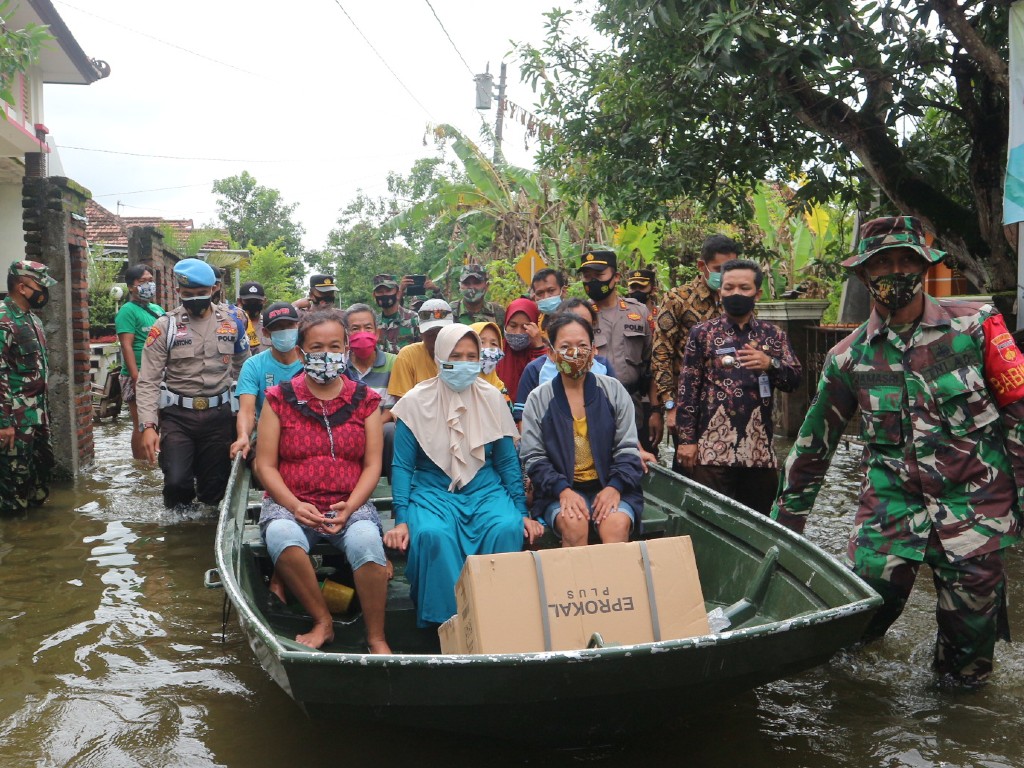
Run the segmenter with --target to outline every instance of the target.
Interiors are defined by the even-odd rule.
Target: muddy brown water
[[[351,728],[328,714],[310,720],[260,669],[233,618],[221,642],[222,593],[203,588],[203,573],[213,565],[214,511],[203,508],[175,514],[161,509],[159,472],[131,461],[125,421],[97,427],[97,465],[72,484],[57,489],[47,507],[21,519],[0,519],[0,768],[27,766],[210,766],[443,765],[776,766],[785,767],[873,766],[1024,767],[1024,644],[999,644],[994,681],[982,691],[968,693],[939,690],[928,670],[934,633],[931,580],[926,569],[905,614],[880,644],[838,655],[830,664],[795,678],[770,684],[675,724],[661,735],[609,749],[562,752],[436,734],[398,733],[388,726]],[[840,449],[807,534],[831,553],[843,551],[859,477],[857,448]],[[1020,549],[1009,554],[1012,631],[1024,642],[1024,614],[1015,606],[1023,584]]]

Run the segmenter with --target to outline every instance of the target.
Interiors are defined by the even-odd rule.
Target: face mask
[[[646,304],[649,298],[649,294],[640,290],[636,290],[629,293],[628,297],[633,299],[642,304]]]
[[[719,291],[722,284],[722,276],[721,272],[711,272],[709,271],[705,278],[709,288],[714,291]]]
[[[394,306],[397,301],[397,295],[385,295],[383,296],[376,296],[375,301],[380,308],[384,309],[388,309]]]
[[[470,304],[474,304],[482,300],[485,294],[485,289],[479,288],[464,288],[460,291],[464,300]]]
[[[506,341],[510,349],[514,351],[521,351],[527,348],[530,343],[530,338],[528,334],[524,333],[507,333],[505,336]]]
[[[311,304],[315,307],[321,307],[325,308],[334,306],[335,302],[335,298],[333,294],[328,295],[311,296]]]
[[[211,306],[212,298],[209,294],[208,296],[182,297],[181,301],[190,315],[196,316],[200,316]]]
[[[286,353],[292,350],[296,346],[298,337],[298,328],[284,329],[270,332],[272,347],[279,352]]]
[[[504,351],[499,348],[486,347],[481,349],[480,353],[482,373],[489,374],[494,371],[498,363],[503,359],[505,355]]]
[[[868,289],[875,301],[882,306],[891,311],[896,311],[909,305],[917,294],[921,292],[923,286],[921,273],[896,273],[881,275],[868,279]]]
[[[579,379],[586,375],[591,366],[592,358],[590,353],[585,355],[579,354],[577,350],[571,349],[564,353],[560,351],[555,351],[555,366],[557,370],[572,379]]]
[[[610,278],[607,280],[590,280],[583,283],[585,292],[590,299],[596,302],[602,300],[609,295],[612,291],[611,283],[614,278]]]
[[[347,364],[347,353],[331,352],[304,353],[304,370],[307,376],[315,382],[325,384],[332,382],[340,376]]]
[[[242,307],[246,314],[250,316],[256,315],[263,309],[263,303],[255,301],[246,301],[242,303]]]
[[[558,295],[536,301],[540,311],[546,314],[556,311],[561,304],[563,300],[560,295]]]
[[[151,301],[156,295],[156,286],[155,282],[149,282],[145,283],[141,283],[137,285],[137,293],[140,299],[147,301]]]
[[[38,289],[32,289],[32,293],[26,298],[31,308],[36,309],[41,309],[46,306],[49,300],[49,290],[45,286]]]
[[[443,383],[455,392],[462,392],[471,386],[481,372],[482,367],[480,361],[456,361],[454,362],[440,362],[439,367],[439,375]]]
[[[753,311],[756,300],[754,296],[748,296],[740,294],[734,294],[721,298],[723,308],[726,313],[734,317],[742,317]]]
[[[351,336],[349,344],[351,350],[357,357],[364,358],[368,357],[375,349],[377,342],[377,337],[375,333],[371,332],[357,332]]]

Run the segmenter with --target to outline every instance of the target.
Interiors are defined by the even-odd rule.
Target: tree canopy
[[[660,215],[666,202],[685,196],[706,201],[721,212],[749,214],[749,194],[761,180],[807,179],[798,193],[804,199],[822,201],[838,194],[867,210],[917,215],[934,231],[974,284],[994,291],[1015,285],[1015,260],[1002,234],[1002,184],[1008,128],[1008,71],[1006,60],[1009,2],[970,0],[762,0],[753,4],[725,0],[600,0],[591,24],[613,44],[597,51],[592,40],[572,34],[573,13],[552,10],[542,47],[519,46],[527,76],[540,91],[540,108],[556,128],[542,147],[541,160],[580,199],[601,198],[616,217]],[[873,203],[878,190],[886,200]]]
[[[227,229],[231,239],[245,247],[251,245],[266,247],[280,240],[288,254],[295,258],[301,257],[303,250],[301,240],[305,228],[293,219],[297,205],[284,203],[278,190],[260,185],[252,175],[245,171],[238,175],[214,181],[212,191],[218,196],[217,207],[219,218]]]

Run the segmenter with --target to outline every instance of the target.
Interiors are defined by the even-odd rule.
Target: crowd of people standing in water
[[[307,554],[322,539],[341,549],[352,569],[372,653],[389,653],[384,619],[391,550],[407,553],[406,572],[420,627],[434,627],[455,613],[454,584],[467,555],[521,550],[549,531],[564,547],[627,541],[643,531],[642,479],[667,433],[674,444],[673,469],[801,532],[846,424],[860,411],[865,475],[848,552],[849,566],[885,598],[865,637],[880,637],[901,613],[922,562],[930,564],[939,594],[934,668],[958,682],[973,685],[990,675],[996,638],[1006,637],[1006,584],[1000,552],[1020,539],[1020,494],[1024,479],[1024,360],[998,312],[986,304],[933,299],[922,289],[925,271],[942,258],[914,218],[897,216],[868,221],[845,267],[871,292],[870,318],[831,352],[799,435],[780,478],[772,424],[773,393],[797,388],[803,372],[785,332],[756,316],[765,274],[727,237],[713,234],[703,243],[695,279],[660,296],[654,270],[621,271],[612,250],[587,250],[574,265],[587,299],[570,298],[566,273],[546,268],[534,274],[528,294],[504,306],[489,300],[486,268],[468,263],[459,274],[459,298],[450,304],[429,278],[376,274],[369,301],[338,309],[334,276],[314,275],[305,299],[267,304],[262,285],[243,283],[236,298],[225,296],[220,274],[202,260],[184,259],[173,269],[180,305],[167,312],[155,304],[153,272],[139,263],[125,272],[131,297],[115,320],[124,355],[121,386],[133,420],[132,453],[163,468],[165,504],[220,501],[234,456],[244,456],[265,493],[259,523],[275,567],[269,590],[279,599],[297,598],[315,622],[297,641],[317,649],[333,639],[333,622]],[[41,502],[46,491],[45,344],[33,315],[52,280],[41,263],[17,262],[0,313],[0,450],[0,476],[17,489],[14,509]],[[370,496],[383,476],[392,484],[394,526],[385,532]]]

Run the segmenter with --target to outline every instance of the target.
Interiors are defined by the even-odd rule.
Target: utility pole
[[[495,135],[495,143],[493,161],[496,164],[500,162],[502,158],[501,147],[503,132],[504,105],[506,84],[506,65],[503,61],[500,71],[497,99],[498,101],[496,114]]]

